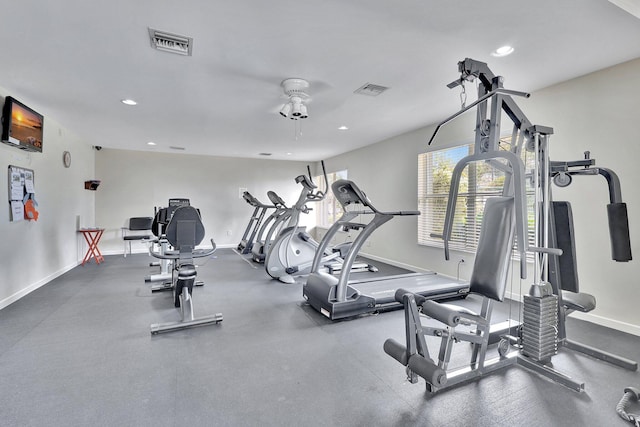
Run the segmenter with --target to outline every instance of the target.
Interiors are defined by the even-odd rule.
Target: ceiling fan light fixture
[[[291,103],[287,103],[285,104],[284,104],[279,113],[281,116],[287,118],[289,115],[291,111],[292,107]]]
[[[309,83],[306,80],[298,78],[290,78],[282,81],[281,84],[285,95],[289,98],[289,102],[282,107],[280,111],[281,116],[295,120],[308,118],[308,110],[305,101],[311,99],[306,91],[309,87]]]
[[[291,115],[295,117],[300,117],[302,114],[301,110],[302,104],[302,102],[300,98],[296,97],[292,97],[291,100],[292,110]]]

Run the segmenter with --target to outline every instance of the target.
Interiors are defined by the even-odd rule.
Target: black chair
[[[208,249],[196,249],[197,245],[201,243],[204,238],[205,230],[198,211],[193,206],[182,206],[175,210],[166,228],[165,233],[166,238],[175,251],[163,254],[152,250],[149,252],[156,258],[173,260],[173,277],[174,305],[181,310],[181,320],[177,322],[160,323],[151,325],[151,333],[154,334],[192,327],[220,323],[223,319],[222,314],[218,313],[214,315],[198,318],[194,318],[192,292],[197,274],[196,267],[194,263],[194,258],[203,258],[213,254],[216,249],[215,242],[211,239],[212,247]]]
[[[129,246],[129,253],[131,253],[131,241],[151,241],[154,237],[150,232],[152,228],[153,218],[151,217],[130,217],[128,223],[128,227],[123,227],[122,229],[124,245],[124,258],[127,254],[127,242]],[[140,233],[142,231],[148,231],[144,234]],[[132,232],[134,234],[128,234]]]

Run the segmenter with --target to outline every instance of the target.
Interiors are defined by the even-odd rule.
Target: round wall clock
[[[69,151],[64,151],[63,154],[63,163],[65,168],[69,168],[71,164],[71,155]]]

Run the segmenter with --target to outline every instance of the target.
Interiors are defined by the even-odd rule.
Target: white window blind
[[[418,217],[418,244],[430,246],[443,247],[442,235],[443,231],[450,184],[453,169],[460,159],[473,153],[473,144],[423,153],[418,155],[418,208],[422,214]],[[477,246],[486,198],[502,195],[505,173],[484,162],[476,162],[468,165],[461,175],[451,237],[449,244],[451,249],[473,252]],[[532,207],[533,194],[529,186],[527,193],[529,209],[529,224],[532,225],[533,214]],[[509,149],[510,138],[501,139],[501,147]],[[529,239],[532,243],[533,228],[529,226]],[[531,159],[524,164],[529,168],[533,166]]]
[[[348,173],[347,169],[327,174],[328,186],[326,197],[317,205],[317,226],[329,228],[343,214],[341,205],[336,199],[331,189],[331,185],[336,181],[340,179],[347,179]],[[324,176],[321,175],[313,178],[319,189],[323,189],[325,185],[324,180]]]

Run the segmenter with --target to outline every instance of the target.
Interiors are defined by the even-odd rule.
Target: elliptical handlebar
[[[324,190],[318,190],[316,185],[313,181],[311,170],[309,165],[307,165],[307,175],[300,175],[296,178],[296,182],[302,185],[308,191],[305,195],[305,201],[316,202],[323,200],[326,196],[328,189],[328,183],[326,171],[323,159],[321,163],[324,179]]]
[[[274,205],[274,207],[279,208],[286,208],[286,205],[283,199],[273,191],[269,190],[271,191],[266,192],[269,199]]]
[[[307,200],[317,202],[323,200],[326,196],[328,189],[328,181],[324,161],[322,159],[321,164],[324,180],[324,190],[316,190],[315,193],[312,190],[307,196]],[[311,171],[309,165],[307,165],[308,176],[313,183],[312,178]],[[318,187],[314,185],[316,189]]]

